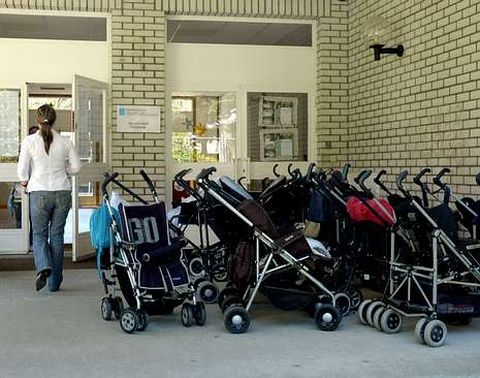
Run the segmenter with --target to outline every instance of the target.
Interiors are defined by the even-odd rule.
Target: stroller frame
[[[144,205],[150,204],[147,201],[117,180],[118,172],[111,175],[104,173],[105,178],[101,186],[103,197],[103,202],[108,210],[110,239],[109,258],[110,280],[106,276],[105,271],[100,272],[106,296],[101,301],[101,312],[104,320],[110,320],[113,313],[120,322],[121,328],[127,333],[132,333],[136,331],[144,331],[149,323],[149,315],[144,307],[150,304],[154,305],[161,302],[162,308],[158,311],[154,314],[170,314],[175,307],[183,303],[181,310],[181,319],[184,326],[191,326],[194,320],[198,325],[204,325],[206,320],[206,313],[204,304],[196,298],[196,291],[190,281],[185,284],[175,286],[170,292],[166,284],[164,290],[165,294],[160,300],[146,289],[142,289],[138,283],[135,272],[139,272],[141,265],[134,256],[138,243],[122,240],[121,230],[110,202],[110,198],[106,188],[108,184],[113,183]],[[124,268],[132,291],[135,306],[124,308],[122,298],[116,295],[118,290],[123,291],[117,285],[119,279],[115,266]],[[160,204],[161,202],[152,181],[144,171],[140,169],[140,173],[148,186],[155,203]],[[179,249],[182,243],[178,243]],[[168,240],[170,245],[170,234]]]
[[[315,322],[320,329],[325,330],[332,331],[337,328],[341,321],[342,317],[341,313],[335,306],[336,296],[316,278],[312,275],[309,268],[302,262],[310,258],[310,256],[306,256],[299,259],[295,257],[284,248],[263,232],[250,220],[239,211],[229,202],[217,192],[221,190],[209,180],[209,177],[216,169],[212,167],[202,171],[197,178],[199,185],[210,195],[245,223],[249,228],[253,230],[253,236],[255,240],[255,276],[253,282],[248,285],[243,294],[241,303],[233,302],[224,312],[224,322],[226,329],[232,333],[242,333],[246,331],[250,323],[249,312],[260,287],[268,275],[291,268],[295,269],[324,293],[330,299],[330,304],[324,303],[319,303],[316,307],[315,318]],[[262,268],[260,266],[262,262],[260,256],[260,250],[261,244],[267,247],[269,251],[267,255],[262,260],[266,260]],[[284,262],[282,265],[273,260],[275,256],[280,257]]]
[[[415,334],[418,341],[435,347],[443,345],[447,336],[447,328],[444,322],[438,318],[442,316],[460,316],[456,323],[468,322],[471,316],[477,316],[478,311],[466,312],[444,312],[439,307],[439,288],[443,285],[456,285],[460,287],[480,288],[480,262],[469,252],[480,249],[480,243],[474,239],[465,247],[465,251],[460,250],[452,240],[438,224],[404,187],[402,183],[409,172],[404,170],[397,178],[396,183],[398,188],[420,216],[424,218],[433,230],[431,234],[431,263],[418,265],[399,262],[401,255],[395,245],[396,233],[392,230],[391,237],[389,286],[388,295],[385,293],[381,301],[367,302],[359,310],[360,320],[364,311],[368,311],[373,319],[374,326],[389,334],[399,332],[403,324],[402,317],[420,317],[415,328]],[[446,275],[439,274],[439,263],[452,261],[451,256],[460,263],[449,269]],[[416,178],[416,182],[427,171],[422,171]],[[420,300],[414,297],[414,293],[420,294]],[[412,298],[420,303],[411,304]],[[427,289],[422,284],[432,285]],[[470,274],[474,279],[467,279]]]

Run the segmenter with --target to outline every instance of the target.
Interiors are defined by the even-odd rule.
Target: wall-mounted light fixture
[[[382,17],[378,16],[372,16],[366,20],[362,27],[363,35],[364,38],[368,44],[368,46],[374,50],[374,60],[380,60],[381,54],[395,54],[399,57],[403,56],[404,51],[404,47],[401,43],[394,47],[385,47],[392,38],[392,31],[390,23]]]

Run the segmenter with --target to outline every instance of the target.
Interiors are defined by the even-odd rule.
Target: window
[[[236,113],[235,94],[228,93],[224,94],[196,94],[177,96],[172,96],[172,155],[175,161],[180,163],[191,162],[217,162],[224,163],[233,161],[235,154]]]

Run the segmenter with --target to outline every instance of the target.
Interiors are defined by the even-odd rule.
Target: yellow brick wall
[[[480,2],[465,0],[459,1],[445,0],[399,1],[373,0],[349,1],[348,7],[349,43],[349,67],[348,71],[349,107],[348,159],[358,168],[385,168],[390,172],[397,173],[403,168],[417,173],[420,167],[430,166],[437,172],[443,166],[451,167],[453,172],[448,181],[454,184],[454,189],[458,194],[480,193],[473,177],[479,170],[479,127],[480,112],[477,105],[480,93],[478,62],[480,57],[480,34],[477,29],[480,18]],[[362,26],[371,15],[382,16],[391,23],[393,31],[392,44],[403,43],[406,52],[402,58],[391,55],[382,56],[381,61],[374,61],[373,52],[361,37]]]

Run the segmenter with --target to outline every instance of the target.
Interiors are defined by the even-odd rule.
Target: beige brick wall
[[[480,34],[477,30],[480,7],[479,1],[424,0],[413,1],[365,0],[361,1],[349,1],[349,125],[348,158],[357,168],[385,168],[390,172],[397,173],[403,168],[417,173],[420,167],[429,166],[437,171],[444,166],[452,167],[453,173],[449,178],[458,194],[480,193],[473,177],[479,170],[479,127],[480,112],[477,108],[480,91],[478,64],[480,53]],[[373,61],[373,52],[361,38],[361,27],[368,17],[373,15],[383,16],[392,24],[394,39],[391,43],[402,43],[406,50],[402,58],[391,55],[383,56],[380,61]]]
[[[112,10],[112,148],[112,159],[113,169],[121,174],[124,182],[130,187],[141,193],[147,189],[138,173],[140,169],[144,169],[149,175],[157,186],[159,193],[164,193],[165,185],[165,129],[164,124],[165,90],[164,86],[165,76],[165,11],[160,10],[159,3],[154,0],[137,1],[133,0],[123,0],[121,8]],[[117,105],[153,105],[160,106],[162,110],[161,133],[124,133],[116,132]]]
[[[316,124],[318,165],[324,168],[338,166],[348,160],[348,135],[349,75],[348,26],[348,7],[344,2],[332,1],[330,16],[320,17],[317,22],[317,73],[316,98],[317,120]]]

